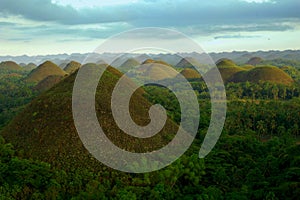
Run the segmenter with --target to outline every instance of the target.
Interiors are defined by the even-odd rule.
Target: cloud
[[[1,22],[0,20],[0,25],[1,27],[6,26],[13,26],[18,25],[16,23],[6,22]]]
[[[214,37],[215,40],[222,39],[244,39],[255,38],[259,38],[263,36],[256,35],[252,36],[248,35],[242,35],[238,34],[240,35],[223,35]]]
[[[156,1],[135,1],[129,4],[106,5],[108,6],[81,8],[76,9],[68,5],[54,4],[51,0],[1,0],[0,12],[13,15],[21,15],[28,19],[39,21],[54,21],[63,24],[85,24],[100,23],[123,22],[127,22],[139,27],[142,26],[182,26],[209,23],[231,23],[237,21],[259,21],[265,19],[300,18],[300,5],[297,0],[279,0],[275,3],[250,3],[238,0],[229,0],[225,1],[221,0],[209,1],[187,0],[172,1],[168,0]]]
[[[243,1],[250,3],[275,3],[275,1],[271,0],[240,0]]]
[[[7,41],[17,45],[17,42],[28,41],[32,41],[33,45],[46,41],[56,41],[62,45],[69,43],[83,41],[81,42],[99,40],[107,38],[113,35],[133,28],[152,27],[162,27],[174,29],[182,32],[194,38],[223,39],[231,39],[235,38],[244,41],[254,35],[263,35],[267,32],[295,32],[300,30],[300,5],[299,0],[220,0],[209,1],[189,0],[118,0],[119,3],[112,3],[108,0],[104,0],[105,4],[98,3],[103,1],[97,0],[85,1],[79,0],[75,0],[76,4],[69,0],[58,0],[60,3],[50,0],[0,0],[0,35],[1,41]],[[172,39],[177,40],[171,35],[159,35],[158,37],[164,39]],[[145,35],[134,35],[135,38],[145,38]]]

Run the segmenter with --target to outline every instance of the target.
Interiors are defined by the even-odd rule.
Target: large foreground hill
[[[36,159],[48,162],[54,166],[69,170],[76,167],[89,168],[92,170],[98,170],[102,165],[91,156],[84,147],[75,128],[72,116],[72,90],[76,74],[74,73],[34,100],[2,131],[3,137],[18,149],[22,149],[26,158]],[[148,139],[138,139],[122,132],[115,123],[110,109],[111,95],[115,84],[122,74],[115,69],[110,68],[104,74],[102,79],[100,80],[96,96],[96,108],[99,121],[104,131],[110,139],[112,141],[121,148],[136,152],[145,152],[154,150],[160,148],[168,142],[173,133],[176,133],[178,126],[170,120],[167,120],[166,124],[160,133]],[[151,105],[143,96],[144,90],[140,89],[135,92],[131,100],[130,109],[133,120],[140,125],[146,125],[150,122],[148,111]],[[94,63],[84,67],[95,67]]]

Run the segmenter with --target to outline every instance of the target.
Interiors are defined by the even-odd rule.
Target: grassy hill
[[[33,63],[30,63],[26,65],[22,68],[27,71],[31,71],[36,68],[37,68],[37,65]]]
[[[51,75],[47,77],[38,83],[33,89],[38,91],[40,92],[45,91],[51,88],[52,87],[56,84],[60,82],[64,77],[64,76],[55,75]]]
[[[217,67],[219,70],[223,80],[225,83],[235,74],[242,71],[247,70],[243,68],[236,65],[232,60],[228,59],[219,59],[221,60],[217,61]]]
[[[23,68],[16,63],[12,61],[3,61],[5,62],[1,62],[0,65],[0,70],[16,71],[22,70]]]
[[[201,64],[195,59],[191,57],[187,57],[180,60],[180,62],[174,67],[181,69],[190,68],[194,68],[194,66],[201,66]]]
[[[133,58],[130,58],[124,62],[118,69],[123,72],[125,73],[129,70],[136,66],[140,65],[140,64],[137,60]]]
[[[255,66],[261,64],[263,61],[264,60],[260,57],[253,57],[249,59],[246,64]]]
[[[152,62],[147,62],[147,63],[143,65],[132,75],[129,77],[139,76],[148,78],[154,80],[161,80],[165,79],[172,78],[176,77],[178,74],[179,73],[172,68],[172,67],[164,65],[165,64],[159,64],[162,62],[158,62],[150,63]]]
[[[73,73],[81,67],[81,64],[75,61],[72,61],[70,62],[65,66],[64,71],[68,73],[68,74],[72,74]]]
[[[229,82],[245,82],[247,81],[257,83],[261,81],[262,82],[266,82],[266,81],[274,83],[283,84],[288,85],[294,82],[292,78],[286,73],[282,70],[276,67],[272,66],[260,66],[262,67],[257,67],[247,71],[242,71],[232,76]]]
[[[196,79],[201,78],[201,76],[195,69],[187,68],[185,69],[184,69],[180,72],[185,78],[190,79]]]
[[[80,167],[81,169],[85,168],[97,172],[102,169],[108,169],[97,161],[87,152],[79,138],[74,125],[72,113],[72,91],[76,73],[74,73],[66,78],[49,90],[41,95],[30,103],[1,133],[7,142],[11,143],[18,149],[23,149],[24,154],[23,157],[50,162],[54,167],[59,167],[68,171],[72,168]],[[176,133],[178,126],[170,120],[167,120],[165,127],[156,135],[150,138],[144,139],[139,139],[126,134],[116,126],[111,110],[111,95],[115,85],[122,74],[115,69],[109,68],[103,75],[99,83],[96,96],[96,110],[100,124],[109,139],[118,146],[124,149],[136,152],[142,152],[151,151],[159,148],[170,142],[173,133]],[[143,96],[145,92],[141,88],[134,93],[131,99],[130,110],[133,120],[138,124],[145,125],[150,122],[148,111],[151,105]],[[95,67],[95,64],[89,64],[88,67]],[[133,83],[128,80],[131,85]]]
[[[46,61],[40,65],[35,69],[31,71],[29,75],[24,79],[27,82],[36,82],[36,83],[42,80],[51,75],[65,76],[67,73],[60,68],[55,64],[49,61]]]
[[[221,58],[223,59],[219,59],[216,63],[217,67],[235,67],[236,65],[232,60],[225,58]]]
[[[146,59],[148,60],[146,60],[141,64],[149,64],[154,63],[168,66],[172,66],[164,61],[160,60]]]

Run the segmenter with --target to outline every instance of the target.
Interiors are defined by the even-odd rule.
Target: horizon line
[[[121,52],[101,52],[103,53],[91,52],[81,53],[77,52],[69,53],[60,53],[54,54],[56,53],[50,54],[42,54],[30,55],[26,54],[18,55],[0,55],[0,57],[19,57],[24,56],[31,57],[48,56],[65,55],[70,56],[76,54],[84,55],[85,54],[91,54],[95,53],[100,55],[103,54],[137,54],[135,55],[148,54],[158,55],[161,54],[172,54],[170,55],[189,53],[199,53],[194,51],[192,52],[185,52],[167,53],[162,53],[164,52],[158,53],[139,53]],[[240,50],[224,51],[216,52],[218,51],[204,52],[198,54],[212,54],[231,53],[240,53],[245,52],[249,53],[264,52],[275,52],[294,51],[300,51],[300,49],[287,49],[283,50],[275,49],[272,49],[268,50],[253,50],[255,51],[249,50]]]

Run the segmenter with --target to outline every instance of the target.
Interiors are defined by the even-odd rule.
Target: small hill
[[[146,60],[141,64],[151,64],[152,63],[159,64],[169,66],[171,65],[161,60],[158,60],[148,59]]]
[[[73,73],[81,67],[81,64],[75,61],[72,61],[70,62],[65,66],[64,71],[68,73],[68,74],[72,74]]]
[[[3,61],[5,62],[1,62],[0,65],[0,70],[16,71],[22,70],[22,67],[20,66],[16,63],[12,61]]]
[[[140,65],[140,63],[136,60],[134,58],[130,58],[127,60],[119,67],[120,71],[124,72],[124,73],[136,66]]]
[[[36,69],[32,70],[28,76],[24,79],[27,82],[39,82],[47,77],[51,75],[65,76],[67,73],[65,72],[55,64],[50,61],[47,61],[37,67]]]
[[[47,77],[38,83],[33,89],[40,92],[45,91],[51,88],[58,83],[65,77],[63,76],[55,75],[51,75]]]
[[[19,63],[19,66],[24,67],[26,66],[26,63]]]
[[[227,83],[230,78],[235,74],[241,71],[243,71],[247,69],[237,66],[232,60],[228,59],[224,59],[224,58],[217,61],[217,67],[221,75],[224,82]],[[210,73],[209,71],[208,73]]]
[[[74,124],[72,112],[72,93],[74,82],[76,77],[76,73],[74,73],[64,79],[49,90],[39,96],[28,105],[1,133],[7,142],[11,143],[18,149],[23,149],[24,153],[23,157],[27,158],[40,160],[48,162],[54,167],[58,167],[66,171],[69,171],[77,167],[84,168],[99,173],[110,169],[95,160],[84,147],[79,137]],[[103,75],[98,85],[97,92],[95,98],[96,105],[95,108],[99,122],[106,135],[113,143],[121,148],[134,152],[146,152],[156,150],[168,144],[178,129],[178,126],[168,118],[163,129],[153,137],[145,139],[138,138],[128,135],[118,128],[111,111],[111,96],[117,82],[122,74],[117,70],[109,67]],[[151,104],[142,96],[146,93],[142,89],[138,89],[131,98],[130,109],[130,113],[134,121],[140,125],[147,125],[150,121],[148,112],[152,104]],[[89,64],[85,67],[96,67],[96,64]],[[129,79],[127,84],[133,84]]]
[[[37,68],[37,65],[33,63],[30,63],[28,64],[22,68],[27,71],[31,71],[36,68]]]
[[[218,68],[223,67],[235,67],[236,65],[232,60],[225,58],[221,58],[223,59],[219,59],[216,63],[216,64]]]
[[[182,59],[181,59],[179,63],[174,67],[177,68],[182,69],[189,68],[200,67],[201,65],[197,60],[191,57],[187,57]]]
[[[253,57],[249,59],[246,64],[247,64],[251,65],[256,66],[262,63],[263,61],[264,60],[260,57]]]
[[[201,78],[201,76],[195,69],[187,68],[185,69],[183,69],[180,73],[187,79],[196,79]]]
[[[263,66],[261,67],[257,67],[252,69],[248,71],[244,71],[236,74],[232,76],[229,82],[245,82],[247,81],[256,83],[261,82],[269,82],[281,84],[289,85],[294,82],[292,78],[286,73],[282,70],[276,67],[272,66]]]
[[[138,76],[148,78],[152,80],[160,80],[172,78],[176,77],[178,74],[178,72],[173,68],[169,66],[164,64],[160,64],[160,62],[151,62],[147,61],[149,62],[142,64],[137,71],[129,73],[130,77],[133,77]]]

